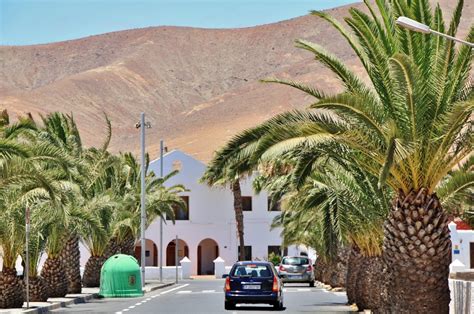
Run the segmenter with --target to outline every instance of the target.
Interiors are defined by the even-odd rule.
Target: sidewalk
[[[0,309],[0,313],[7,313],[11,314],[22,313],[45,313],[49,311],[74,304],[84,303],[91,299],[98,298],[99,288],[83,288],[81,294],[69,294],[62,298],[49,298],[47,302],[30,302],[30,308],[26,310],[26,301],[24,304],[22,309],[19,308],[15,309]],[[174,282],[165,282],[160,284],[158,280],[154,281],[152,280],[148,282],[147,281],[144,288],[145,294],[155,290],[162,289],[170,286],[174,284]]]

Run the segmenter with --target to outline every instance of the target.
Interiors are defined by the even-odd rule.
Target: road
[[[119,313],[123,314],[140,313],[239,313],[257,313],[274,312],[273,308],[267,305],[238,305],[236,309],[231,311],[224,310],[223,290],[224,280],[188,280],[165,289],[151,292],[140,298],[104,299],[99,299],[83,304],[79,304],[53,311],[55,313]],[[347,313],[351,311],[350,307],[345,305],[347,299],[344,292],[328,292],[321,288],[315,287],[311,288],[306,285],[288,284],[284,288],[284,313]]]

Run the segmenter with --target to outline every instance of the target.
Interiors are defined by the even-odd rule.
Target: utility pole
[[[30,211],[28,207],[26,207],[25,215],[26,225],[26,235],[25,252],[26,250],[25,259],[25,267],[23,271],[24,279],[25,277],[26,287],[26,297],[27,309],[29,309],[29,244],[30,224]]]
[[[178,241],[178,237],[176,234],[176,240],[175,253],[175,257],[176,273],[176,285],[178,282],[178,265],[179,261],[178,260],[178,254],[179,246]]]
[[[161,216],[160,219],[160,242],[159,255],[160,262],[159,273],[160,283],[163,283],[163,232],[163,216]],[[163,140],[160,140],[160,177],[163,178],[163,151],[164,147],[163,144]]]
[[[151,123],[145,123],[145,113],[142,112],[140,116],[140,122],[135,125],[136,127],[141,129],[141,269],[142,289],[144,288],[145,282],[145,275],[146,255],[145,257],[146,245],[145,233],[146,223],[146,215],[145,192],[145,177],[146,173],[145,164],[145,128],[151,128]]]

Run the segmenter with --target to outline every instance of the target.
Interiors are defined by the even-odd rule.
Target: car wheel
[[[283,308],[283,303],[282,301],[278,301],[274,303],[273,306],[275,310],[282,310]]]
[[[235,309],[235,303],[229,301],[225,301],[225,308],[226,310],[230,310]]]
[[[313,281],[312,280],[309,284],[310,287],[314,287],[315,286],[315,282]]]

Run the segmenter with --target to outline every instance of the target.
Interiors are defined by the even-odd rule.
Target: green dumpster
[[[141,280],[140,267],[137,261],[133,256],[121,254],[117,254],[109,258],[104,264],[101,269],[100,290],[99,295],[106,297],[134,297],[143,296],[143,292],[141,286]]]

